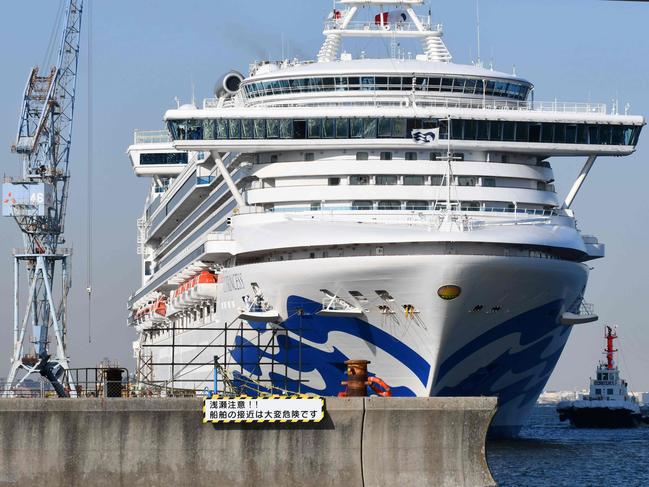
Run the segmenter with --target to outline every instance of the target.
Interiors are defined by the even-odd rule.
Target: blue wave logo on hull
[[[561,354],[570,333],[570,327],[557,324],[563,301],[558,300],[526,312],[496,326],[466,344],[443,361],[439,368],[434,387],[434,394],[440,396],[498,396],[500,407],[517,400],[520,408],[531,407],[541,393]],[[461,371],[470,362],[473,355],[491,347],[495,342],[506,339],[516,334],[516,347],[512,347],[494,358],[486,365],[475,370],[456,384],[450,385],[445,384],[447,376],[459,366]],[[513,382],[502,380],[509,375],[521,375],[520,379]],[[492,423],[498,424],[500,417],[498,412]],[[546,354],[550,348],[555,348],[554,353]]]
[[[272,386],[291,391],[299,391],[332,396],[338,394],[343,388],[341,382],[344,378],[346,369],[344,362],[349,359],[368,358],[359,356],[350,357],[331,344],[329,337],[330,333],[337,332],[353,336],[362,340],[371,348],[376,348],[390,355],[407,367],[425,387],[428,381],[431,368],[429,363],[416,352],[399,340],[375,326],[358,318],[348,317],[331,317],[319,316],[315,314],[322,309],[321,304],[298,296],[290,296],[287,301],[288,318],[282,323],[282,328],[290,331],[291,335],[278,331],[273,338],[275,345],[264,346],[238,336],[230,352],[232,358],[251,378],[263,376],[260,363],[268,364],[272,361],[275,365],[273,370],[264,379],[271,381]],[[288,377],[287,368],[307,374],[311,372],[318,372],[325,384],[325,388],[316,388],[304,382],[300,385],[298,379]],[[263,389],[256,384],[253,385],[240,373],[235,376],[236,385],[252,392]],[[392,387],[393,396],[414,396],[415,392],[411,388],[403,386]],[[250,327],[260,332],[266,330],[265,335],[273,332],[266,323],[249,322]],[[319,348],[300,340],[300,336],[306,341],[323,346],[329,350]]]

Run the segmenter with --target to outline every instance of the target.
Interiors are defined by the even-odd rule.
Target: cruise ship
[[[370,360],[369,371],[388,384],[394,396],[498,396],[500,406],[491,426],[491,435],[515,436],[551,374],[574,325],[598,319],[584,298],[591,260],[604,257],[604,244],[579,229],[571,206],[597,158],[633,154],[645,120],[599,103],[535,102],[532,82],[476,64],[456,64],[443,41],[443,28],[422,12],[423,0],[339,0],[324,23],[324,42],[315,60],[255,61],[246,76],[232,70],[218,82],[212,98],[166,110],[164,132],[137,132],[128,152],[135,174],[152,180],[142,216],[138,221],[138,249],[142,264],[142,283],[128,301],[128,322],[139,334],[134,346],[140,387],[194,391],[297,392],[329,396],[341,393],[346,359]],[[564,156],[583,157],[583,167],[565,198],[556,194],[551,159],[558,165]],[[380,43],[388,53],[383,59],[344,49],[356,41]],[[420,52],[404,52],[401,42],[420,46]]]

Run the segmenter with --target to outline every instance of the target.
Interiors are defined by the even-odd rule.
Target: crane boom
[[[65,343],[67,324],[67,298],[71,283],[69,269],[71,250],[59,247],[66,242],[63,237],[70,175],[69,165],[79,54],[83,0],[68,0],[59,47],[57,64],[42,75],[38,66],[31,70],[24,93],[16,140],[11,150],[20,156],[22,163],[22,179],[5,182],[3,186],[3,215],[14,218],[23,234],[24,248],[14,250],[14,345],[6,394],[10,394],[32,373],[39,373],[50,381],[60,397],[75,394],[75,387],[64,375],[69,367]],[[25,307],[21,317],[19,279],[22,266],[26,272],[28,288]],[[23,354],[28,322],[31,322],[31,341],[34,347],[33,354]],[[50,351],[50,337],[53,333],[56,343],[56,354],[52,360]],[[54,279],[59,273],[62,280]]]

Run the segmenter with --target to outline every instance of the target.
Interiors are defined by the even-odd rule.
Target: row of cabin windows
[[[341,139],[412,138],[414,130],[439,130],[439,139],[449,139],[449,125],[447,119],[395,118],[312,118],[308,119],[208,119],[172,120],[167,123],[174,140],[226,140],[259,139]],[[641,126],[601,124],[536,122],[518,121],[451,119],[450,138],[454,140],[467,140],[534,143],[613,145],[636,145],[641,130]]]
[[[177,153],[142,153],[140,156],[140,165],[156,165],[171,164],[180,165],[188,163],[188,154],[185,152],[181,152]]]
[[[404,160],[409,161],[425,160],[436,161],[446,160],[449,153],[435,152],[423,153],[407,151],[404,154]],[[370,158],[370,152],[360,151],[355,154],[356,161],[368,161]],[[465,161],[465,153],[454,152],[449,155],[452,161]],[[393,160],[394,152],[382,151],[379,155],[379,160]],[[315,161],[315,153],[311,152],[306,152],[303,159],[307,162]],[[501,154],[498,162],[506,163],[511,162],[506,154]],[[279,162],[279,156],[273,153],[270,157],[270,163],[275,163]],[[547,167],[551,167],[547,161],[539,160],[536,166]]]
[[[428,155],[428,160],[433,161],[446,160],[447,155],[440,152],[430,152]],[[408,161],[415,161],[419,160],[420,153],[408,151],[404,153],[404,159]],[[379,160],[393,160],[393,153],[388,151],[384,151],[379,154]],[[361,151],[356,153],[356,160],[363,161],[369,160],[369,153]],[[451,153],[451,160],[464,160],[464,153]]]
[[[526,100],[532,85],[502,80],[489,80],[461,77],[434,77],[412,76],[401,77],[397,76],[346,76],[344,77],[318,77],[248,82],[243,85],[244,92],[248,98],[296,93],[306,93],[340,91],[415,91],[496,97],[502,97],[521,101]]]
[[[409,201],[391,200],[382,200],[378,201],[366,200],[356,200],[351,203],[349,209],[361,211],[384,210],[397,210],[440,211],[446,208],[446,202],[442,201],[408,200]],[[459,202],[450,202],[453,209],[464,211],[495,211],[516,213],[537,214],[554,214],[554,210],[550,209],[534,208],[526,208],[515,205],[512,203],[501,203],[495,204],[491,202],[469,201],[463,201]],[[315,211],[328,210],[328,207],[323,207],[322,202],[313,202],[306,208]],[[265,208],[269,211],[279,211],[273,204]],[[286,208],[288,211],[292,208]]]
[[[402,185],[409,186],[421,186],[425,185],[440,186],[446,186],[446,176],[442,175],[425,176],[423,175],[406,175],[402,176],[394,175],[353,175],[349,177],[348,184],[352,186],[365,185],[398,185],[401,179]],[[468,176],[454,176],[451,180],[451,185],[455,186],[470,187],[480,186],[481,187],[497,187],[496,178],[492,177]],[[537,190],[544,191],[554,191],[554,186],[538,180],[536,184]],[[342,180],[347,180],[347,178],[335,177],[329,177],[327,181],[329,186],[336,186],[340,185]]]

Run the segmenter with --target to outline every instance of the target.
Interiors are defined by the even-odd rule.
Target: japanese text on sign
[[[252,398],[245,396],[231,398],[214,396],[205,400],[203,410],[204,414],[203,422],[222,423],[233,422],[240,423],[245,422],[249,423],[258,422],[320,422],[324,416],[324,402],[323,398],[299,395],[297,396],[274,396],[262,398]]]

